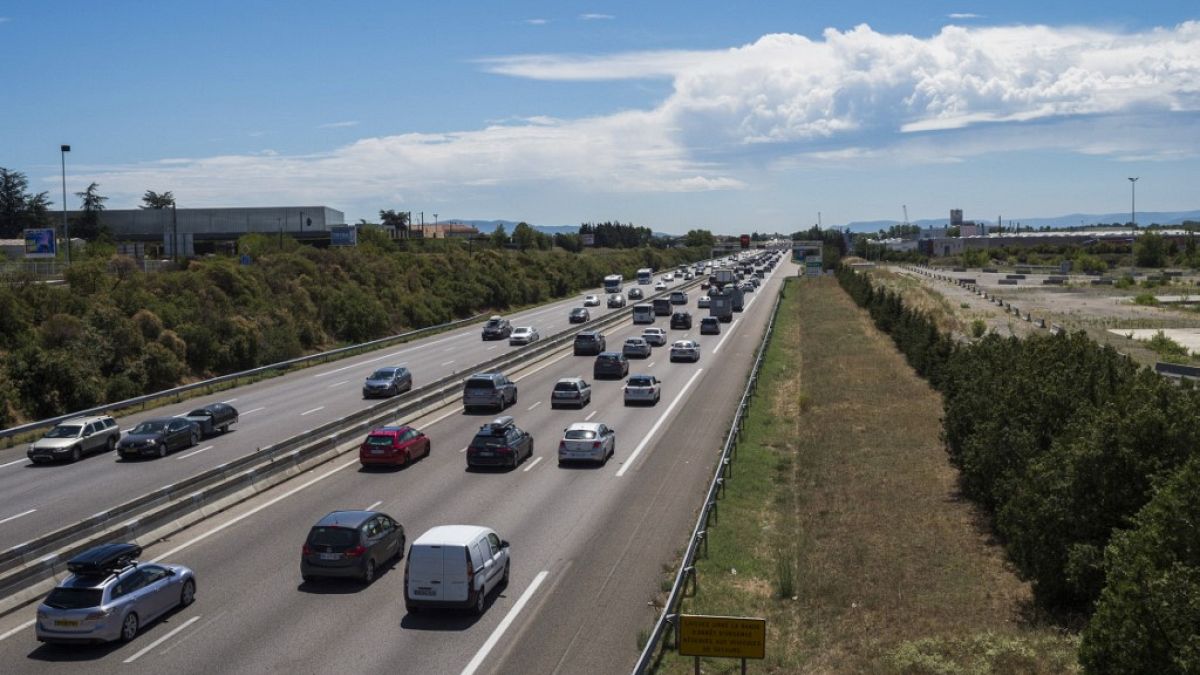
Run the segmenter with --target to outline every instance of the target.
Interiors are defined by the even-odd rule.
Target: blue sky
[[[1003,3],[923,2],[510,2],[408,3],[386,2],[0,2],[0,53],[11,69],[1,102],[0,165],[21,171],[58,202],[58,144],[69,142],[68,189],[76,192],[95,179],[113,208],[132,207],[145,189],[174,191],[182,206],[324,204],[344,211],[352,221],[390,207],[449,218],[503,218],[550,225],[615,218],[678,233],[697,226],[730,233],[751,229],[790,231],[822,219],[825,224],[900,217],[905,203],[911,218],[943,217],[955,206],[982,220],[1124,210],[1129,204],[1128,176],[1138,176],[1138,209],[1165,211],[1200,208],[1195,189],[1200,165],[1200,7],[1181,2]]]

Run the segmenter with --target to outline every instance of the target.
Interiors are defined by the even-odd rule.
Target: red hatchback
[[[424,433],[407,426],[380,427],[370,432],[360,447],[360,463],[364,466],[375,466],[379,465],[400,466],[406,465],[416,458],[428,455],[430,451],[430,441]]]

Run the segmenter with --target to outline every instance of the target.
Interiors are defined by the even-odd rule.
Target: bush
[[[972,337],[977,339],[983,337],[987,329],[986,322],[981,319],[976,319],[972,321],[971,328]]]

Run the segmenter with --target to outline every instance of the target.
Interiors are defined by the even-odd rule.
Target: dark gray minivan
[[[464,383],[463,404],[465,410],[470,411],[477,408],[489,408],[499,412],[508,406],[517,402],[517,385],[501,373],[477,373],[466,379]]]

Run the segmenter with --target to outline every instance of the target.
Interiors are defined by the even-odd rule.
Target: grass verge
[[[719,520],[710,531],[709,555],[697,562],[699,592],[683,602],[683,613],[766,617],[768,621],[767,660],[752,665],[757,672],[1056,673],[1076,671],[1077,636],[1036,620],[1028,587],[1006,568],[1001,549],[990,541],[979,512],[957,494],[957,473],[949,466],[939,438],[941,398],[911,371],[886,337],[878,332],[831,278],[811,280],[789,280],[763,370],[759,396],[754,401],[726,495],[719,505]],[[690,673],[693,658],[667,655],[659,672]],[[736,672],[740,664],[734,659],[704,659],[704,673]]]

